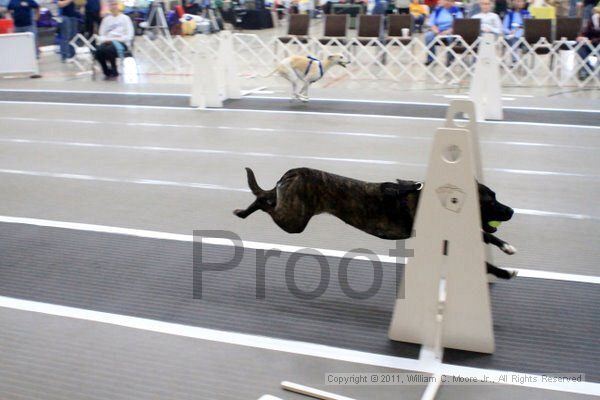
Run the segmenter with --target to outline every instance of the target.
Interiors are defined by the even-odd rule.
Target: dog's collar
[[[307,56],[308,60],[309,58],[309,62],[308,64],[305,71],[305,75],[306,77],[309,73],[313,62],[315,62],[318,64],[319,70],[320,75],[318,79],[322,78],[323,74],[323,69],[322,64],[320,60],[316,58],[311,56]]]

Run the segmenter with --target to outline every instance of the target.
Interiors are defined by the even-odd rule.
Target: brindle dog
[[[301,233],[313,216],[322,213],[328,213],[365,232],[383,239],[400,240],[410,238],[422,186],[420,182],[396,180],[398,182],[371,183],[353,179],[309,168],[298,168],[287,171],[277,183],[275,189],[263,190],[258,186],[254,173],[250,168],[246,168],[248,184],[256,199],[246,210],[237,209],[233,213],[241,218],[245,218],[257,210],[267,212],[278,226],[289,233]],[[495,245],[508,254],[514,254],[515,248],[492,234],[497,229],[489,225],[489,221],[509,221],[514,211],[496,200],[494,192],[485,185],[478,183],[481,214],[484,241]],[[511,279],[515,274],[487,263],[487,272],[503,279]]]

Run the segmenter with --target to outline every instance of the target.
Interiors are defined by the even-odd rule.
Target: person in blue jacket
[[[10,0],[7,6],[7,8],[10,13],[13,20],[14,27],[16,33],[26,32],[30,32],[34,35],[34,39],[36,44],[36,51],[39,56],[39,52],[37,49],[37,20],[39,17],[39,6],[37,2],[33,0]]]
[[[512,61],[516,63],[517,57],[517,43],[524,33],[524,20],[532,17],[528,10],[527,11],[525,0],[515,0],[512,10],[508,11],[504,17],[503,24],[503,31],[506,42],[511,46],[512,52]]]
[[[452,34],[452,30],[454,19],[464,17],[463,13],[459,8],[454,5],[454,0],[441,0],[441,6],[436,7],[431,14],[428,22],[430,29],[425,36],[425,43],[428,49],[428,53],[426,65],[430,65],[433,61],[435,49],[439,43],[436,39],[436,36],[441,35],[447,35]],[[452,62],[453,58],[452,54],[449,52],[447,62],[448,66]],[[453,40],[448,38],[443,40],[448,44]]]

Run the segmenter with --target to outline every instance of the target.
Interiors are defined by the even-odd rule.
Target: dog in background
[[[277,225],[288,233],[299,233],[303,231],[312,217],[317,214],[328,213],[365,232],[383,239],[399,240],[408,239],[411,235],[421,189],[423,184],[419,182],[397,180],[397,182],[372,183],[353,179],[309,168],[298,168],[287,171],[272,190],[264,190],[259,187],[254,174],[250,168],[246,168],[248,184],[256,199],[248,208],[235,210],[233,214],[244,219],[257,210],[261,210],[269,214]],[[497,201],[495,193],[485,185],[478,183],[480,207],[484,242],[495,245],[508,254],[514,254],[517,249],[493,235],[499,223],[510,220],[514,212],[511,208]],[[516,274],[487,263],[487,272],[501,279],[510,279]]]
[[[275,70],[265,77],[268,77],[276,74],[288,80],[292,86],[292,99],[296,99],[305,102],[309,101],[308,94],[309,85],[321,79],[330,68],[336,65],[339,65],[345,68],[350,62],[341,54],[337,53],[328,56],[322,61],[311,56],[305,56],[293,55],[282,60],[275,69]]]

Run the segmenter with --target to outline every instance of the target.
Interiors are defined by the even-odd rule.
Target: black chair
[[[388,15],[389,21],[388,34],[386,38],[386,43],[388,43],[393,39],[395,39],[404,45],[408,44],[413,40],[412,34],[414,30],[414,21],[412,15],[408,14],[399,15],[397,14]],[[408,29],[411,36],[407,38],[402,36],[402,29]],[[393,45],[397,45],[396,41]]]
[[[545,39],[548,43],[552,42],[552,19],[524,19],[524,38],[527,43],[532,46],[532,48],[535,54],[541,55],[550,53],[551,49],[550,44],[543,44],[539,43],[541,39]]]
[[[289,16],[289,20],[287,36],[279,37],[278,40],[283,43],[288,43],[295,38],[302,43],[306,43],[307,41],[309,26],[310,17],[306,14],[292,14]]]
[[[337,41],[341,44],[345,44],[346,40],[348,25],[349,18],[348,14],[340,14],[336,15],[332,14],[325,15],[324,33],[323,37],[318,39],[320,43],[325,44],[329,44],[338,45]],[[337,42],[332,40],[336,38]]]
[[[457,54],[463,54],[473,45],[480,35],[481,31],[481,19],[470,18],[468,19],[454,19],[453,24],[453,34],[461,37],[466,44],[459,42],[453,45],[451,43],[452,50]]]
[[[372,41],[374,38],[379,38],[382,31],[383,21],[383,16],[379,15],[359,15],[357,38],[357,41],[362,44],[365,45]]]

